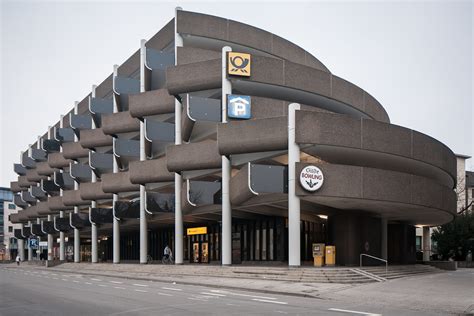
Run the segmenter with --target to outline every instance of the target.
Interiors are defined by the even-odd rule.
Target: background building
[[[9,231],[9,227],[7,221],[5,221],[5,214],[10,213],[10,206],[14,209],[15,205],[10,203],[13,199],[13,194],[9,188],[4,188],[0,187],[0,256],[4,258],[7,252],[6,245],[8,245],[9,241],[7,234]],[[12,206],[9,205],[12,204]]]

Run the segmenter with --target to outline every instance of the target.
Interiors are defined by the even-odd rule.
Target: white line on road
[[[65,281],[69,281],[66,279],[61,279],[61,280]]]
[[[123,282],[117,281],[110,281],[110,283],[121,284],[123,284]]]
[[[227,295],[215,293],[204,292],[200,292],[200,294],[210,295],[220,297],[224,297]]]
[[[289,304],[286,302],[275,301],[262,299],[251,299],[254,301],[262,302],[271,303],[285,305]]]
[[[133,284],[134,286],[147,287],[148,287],[148,285],[138,284]]]
[[[375,316],[381,316],[381,314],[370,313],[357,311],[349,310],[340,309],[334,308],[330,308],[329,311],[341,312],[346,313],[358,314],[362,315]]]
[[[118,286],[113,288],[117,289],[126,289],[124,287],[120,287],[119,288]]]
[[[173,295],[165,293],[159,292],[157,292],[158,295],[167,296],[173,296]]]
[[[198,301],[202,301],[207,302],[207,300],[206,299],[202,299],[189,297],[186,299]]]
[[[51,279],[58,280],[58,278],[54,277]]]
[[[176,291],[182,291],[182,289],[174,288],[165,287],[161,287],[162,289]]]
[[[96,281],[103,281],[100,279],[91,278],[91,280]]]
[[[74,280],[71,282],[78,283],[80,282],[76,280]]]
[[[85,284],[92,285],[92,283],[88,282],[84,282]]]
[[[246,297],[250,297],[254,298],[270,300],[276,300],[276,298],[270,297],[259,296],[243,294],[239,293],[232,292],[220,290],[212,290],[209,292],[222,293],[223,293],[231,295]]]
[[[102,284],[98,284],[98,286],[103,287],[109,287],[106,285]]]
[[[52,275],[57,276],[57,274],[53,273],[52,274]]]
[[[134,291],[139,292],[143,292],[147,293],[149,291],[137,289],[134,289]]]

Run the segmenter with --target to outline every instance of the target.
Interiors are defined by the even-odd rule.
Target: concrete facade
[[[25,151],[15,169],[19,176],[10,186],[16,194],[15,203],[24,209],[10,216],[11,222],[24,224],[17,237],[26,239],[34,222],[43,223],[43,235],[75,237],[74,253],[92,253],[91,257],[81,256],[84,261],[97,257],[115,262],[161,257],[164,246],[170,245],[178,261],[232,264],[248,261],[281,261],[297,266],[312,259],[311,243],[318,242],[336,246],[336,264],[358,265],[360,253],[387,259],[391,263],[415,263],[415,225],[435,226],[451,221],[456,213],[456,157],[447,146],[422,133],[392,124],[383,106],[363,89],[331,73],[316,57],[281,37],[248,25],[214,16],[178,10],[176,16],[127,60],[99,85]],[[227,117],[227,94],[251,96],[251,118],[245,120]],[[324,183],[316,192],[305,190],[299,180],[303,169],[310,166],[318,167],[324,175]],[[228,51],[250,54],[250,73],[240,76],[230,75]],[[199,234],[187,233],[186,228],[207,228]]]

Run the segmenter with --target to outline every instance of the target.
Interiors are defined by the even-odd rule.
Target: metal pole
[[[18,253],[20,257],[20,261],[22,261],[22,263],[25,259],[24,252],[24,239],[18,239]],[[23,229],[23,225],[22,223],[20,228]]]
[[[298,145],[295,141],[295,111],[300,109],[300,105],[296,103],[289,104],[288,119],[288,229],[289,237],[288,241],[289,245],[289,266],[294,266],[296,267],[301,265],[300,242],[300,200],[296,193],[296,163],[300,161],[300,149]]]
[[[182,186],[183,183],[181,174],[175,172],[175,264],[183,264],[184,249],[183,244],[183,218],[181,202]],[[175,98],[175,145],[181,145],[182,142],[181,125],[182,104]],[[180,7],[176,7],[175,12],[175,65],[177,65],[177,47],[183,46],[183,39],[177,31],[177,11],[182,10]]]
[[[230,189],[231,167],[229,158],[226,155],[221,156],[222,166],[222,265],[232,265],[232,213],[230,201]],[[227,123],[227,95],[232,93],[232,86],[230,80],[227,79],[227,53],[233,50],[230,46],[226,46],[222,48],[222,123]]]
[[[147,232],[148,228],[145,207],[146,198],[145,185],[140,184],[140,189],[140,264],[147,264],[148,248],[148,236]],[[141,40],[140,47],[140,92],[143,93],[146,91],[146,77],[145,73],[146,51],[146,45],[145,47],[146,40]],[[146,161],[145,142],[145,125],[143,117],[140,121],[140,161]]]
[[[113,197],[113,263],[117,264],[120,263],[120,223],[119,219],[115,215],[115,204],[118,200],[118,194],[114,192]],[[118,173],[119,171],[118,164],[115,156],[113,159],[113,173]],[[118,108],[117,99],[115,94],[113,100],[114,109],[114,113],[118,113]],[[115,83],[115,78],[118,74],[118,65],[114,65],[113,77]]]

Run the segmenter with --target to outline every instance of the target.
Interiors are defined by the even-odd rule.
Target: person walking
[[[20,256],[19,253],[16,257],[16,262],[18,267],[20,264],[21,258],[20,260]]]

